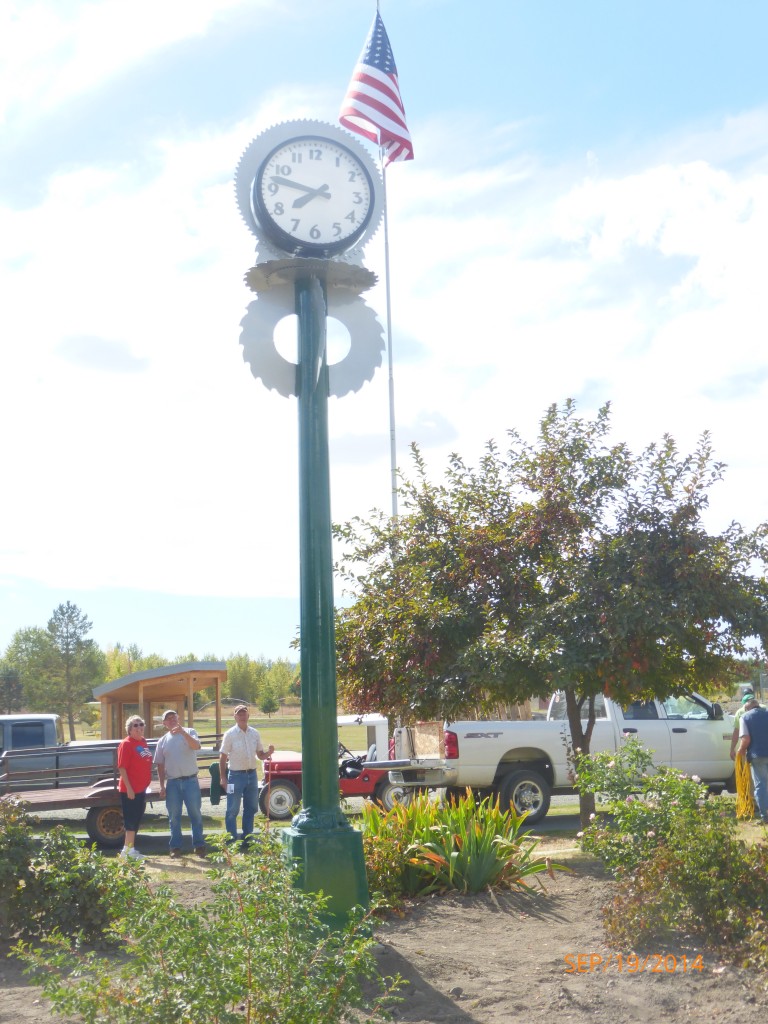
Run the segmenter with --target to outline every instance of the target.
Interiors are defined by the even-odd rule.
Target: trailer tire
[[[300,794],[298,788],[291,782],[287,780],[277,780],[262,787],[259,797],[259,806],[266,817],[273,820],[290,820],[294,814],[294,809],[300,802]]]
[[[374,792],[374,798],[383,808],[387,812],[391,811],[397,803],[407,806],[411,803],[412,792],[411,788],[403,786],[400,784],[390,782],[387,778],[383,778],[377,785]]]
[[[86,829],[90,838],[101,846],[115,849],[124,845],[125,829],[121,805],[90,807],[86,817]]]
[[[500,803],[503,809],[512,804],[517,814],[528,812],[525,824],[535,824],[546,816],[550,805],[551,795],[550,787],[542,776],[534,771],[522,770],[511,773],[504,777],[499,786]]]

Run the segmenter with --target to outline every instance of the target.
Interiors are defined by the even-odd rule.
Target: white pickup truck
[[[546,720],[514,721],[462,721],[445,724],[439,756],[409,756],[408,744],[410,737],[407,729],[396,733],[395,760],[378,765],[389,769],[390,781],[399,785],[464,791],[467,786],[483,795],[498,795],[503,805],[512,802],[519,812],[528,811],[530,824],[540,821],[547,813],[552,795],[573,794],[568,757],[570,738],[563,694],[555,694],[550,702]],[[669,765],[699,777],[715,789],[733,789],[733,764],[729,753],[734,721],[721,707],[693,694],[659,701],[637,701],[625,709],[601,695],[595,700],[596,719],[590,747],[592,753],[616,749],[626,738],[635,737],[653,752],[654,765]]]

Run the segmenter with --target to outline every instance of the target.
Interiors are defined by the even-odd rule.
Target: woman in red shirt
[[[146,803],[146,793],[151,781],[153,755],[144,736],[145,723],[140,716],[133,715],[125,723],[126,737],[118,746],[117,764],[120,777],[119,786],[125,829],[125,844],[120,856],[143,859],[134,846],[136,834],[144,814]]]

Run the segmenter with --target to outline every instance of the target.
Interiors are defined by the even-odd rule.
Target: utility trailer
[[[12,796],[31,813],[46,811],[63,811],[75,809],[87,809],[85,824],[90,839],[106,848],[123,847],[125,831],[120,796],[118,789],[117,749],[115,744],[111,767],[99,764],[43,769],[39,767],[40,750],[14,751],[12,758],[0,757],[0,796]],[[93,770],[104,776],[89,785],[73,785],[71,781]],[[202,796],[211,796],[212,777],[199,777]],[[199,760],[216,757],[218,753],[210,747],[198,752]],[[163,802],[157,794],[150,791],[147,795],[149,804]],[[36,788],[27,788],[33,774]],[[29,767],[25,772],[25,760]]]

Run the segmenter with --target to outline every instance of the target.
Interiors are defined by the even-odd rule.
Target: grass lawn
[[[276,750],[290,750],[300,752],[302,748],[301,723],[300,715],[276,715],[270,718],[251,714],[249,724],[258,730],[265,746],[273,744]],[[339,739],[349,749],[356,752],[368,750],[366,726],[348,725],[338,728]],[[212,746],[215,735],[216,726],[215,717],[205,714],[195,716],[194,727],[206,746]],[[76,730],[78,740],[94,740],[100,738],[99,726],[89,727],[78,724]],[[235,724],[229,708],[224,710],[222,721],[223,731]]]

